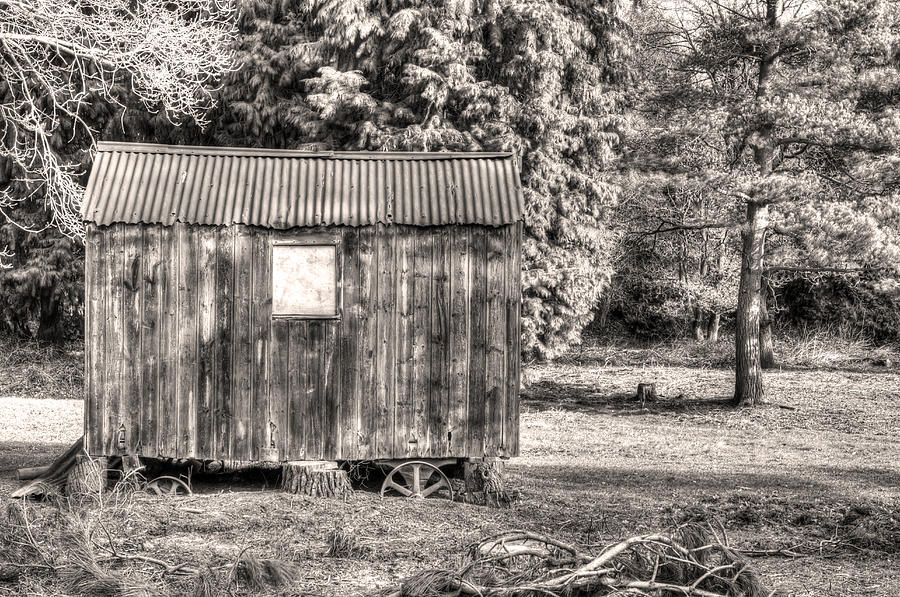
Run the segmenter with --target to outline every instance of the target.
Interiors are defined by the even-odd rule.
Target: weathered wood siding
[[[108,227],[89,225],[86,246],[86,444],[92,454],[118,454],[121,428],[128,452],[152,456],[247,460],[421,458],[432,457],[515,456],[518,452],[518,418],[521,225],[420,227],[384,226],[275,230],[243,226],[134,225],[118,224]],[[271,245],[285,240],[337,243],[342,316],[332,319],[272,318]]]

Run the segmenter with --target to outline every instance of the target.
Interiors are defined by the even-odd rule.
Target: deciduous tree
[[[98,103],[124,104],[137,97],[143,109],[163,112],[175,123],[187,118],[203,124],[212,100],[212,87],[232,66],[230,47],[234,37],[233,8],[223,0],[0,0],[0,156],[15,185],[0,186],[0,211],[9,220],[15,207],[32,200],[47,207],[51,224],[72,239],[83,235],[79,209],[83,190],[80,183],[81,167],[93,152],[96,124],[91,117]]]
[[[719,197],[732,214],[724,221],[709,221],[693,215],[674,224],[673,229],[729,229],[740,235],[742,243],[737,300],[735,404],[756,404],[763,399],[760,335],[764,277],[794,270],[896,272],[900,259],[900,185],[898,149],[900,145],[900,6],[887,0],[824,0],[816,3],[770,0],[684,0],[659,5],[657,26],[648,33],[648,46],[672,59],[664,65],[664,76],[650,86],[656,105],[666,104],[671,125],[659,134],[672,135],[708,145],[727,158],[720,167],[686,167],[667,156],[645,157],[645,164],[669,183],[700,185]]]

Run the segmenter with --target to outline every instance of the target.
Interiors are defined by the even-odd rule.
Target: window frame
[[[342,265],[339,239],[317,236],[311,236],[307,238],[296,238],[281,240],[274,240],[270,244],[269,252],[270,294],[272,298],[271,316],[273,320],[341,320],[343,312],[342,297]],[[335,300],[335,312],[331,314],[287,313],[275,313],[274,306],[274,287],[275,281],[274,258],[275,246],[308,246],[331,247],[334,251],[334,278]]]

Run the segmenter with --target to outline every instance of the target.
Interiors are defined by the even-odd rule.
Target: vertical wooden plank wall
[[[448,405],[448,454],[461,456],[467,454],[467,428],[469,385],[470,339],[469,333],[470,303],[469,297],[470,287],[471,230],[467,227],[452,227],[450,233],[450,267],[451,271],[450,290],[450,339],[449,343],[450,375],[450,393]]]
[[[126,426],[126,449],[148,455],[245,460],[276,459],[361,459],[501,455],[518,454],[518,401],[521,224],[496,228],[473,226],[424,227],[390,226],[283,231],[245,227],[119,226],[89,228],[87,236],[86,307],[86,435],[91,453],[118,454],[118,428]],[[271,242],[284,238],[322,237],[338,241],[343,310],[339,318],[321,320],[273,319],[271,311]]]
[[[351,258],[344,275],[345,279],[355,276],[358,280],[358,316],[357,328],[359,334],[356,357],[351,360],[358,364],[357,379],[357,395],[358,417],[353,423],[356,436],[356,451],[350,453],[361,459],[374,459],[377,450],[378,406],[377,396],[376,355],[379,344],[377,329],[379,315],[377,285],[379,277],[379,255],[376,249],[376,227],[359,228],[358,239],[358,264]],[[345,293],[345,313],[353,313],[349,297]],[[358,271],[354,271],[354,266],[358,266]],[[345,387],[346,393],[351,390]]]
[[[123,337],[122,330],[122,309],[124,285],[123,266],[123,243],[122,235],[124,226],[120,224],[109,227],[107,231],[107,252],[105,262],[105,344],[99,349],[103,351],[105,368],[104,403],[105,422],[102,453],[113,454],[118,452],[118,432],[122,422],[119,411],[121,391],[123,387],[121,374]]]
[[[161,264],[160,255],[159,229],[154,227],[139,229],[141,236],[140,243],[143,274],[141,282],[143,295],[140,321],[140,347],[138,364],[141,368],[140,402],[141,433],[138,451],[143,452],[148,448],[152,450],[156,448],[159,412],[157,402],[159,379],[159,326],[161,306],[159,277]]]
[[[393,274],[396,291],[396,305],[397,317],[394,330],[387,333],[393,334],[396,348],[395,356],[396,360],[394,400],[395,422],[393,432],[393,455],[398,458],[407,457],[411,450],[418,451],[414,417],[415,408],[420,398],[413,395],[413,355],[414,259],[415,231],[402,230],[396,237],[396,269]]]
[[[215,392],[213,396],[214,444],[214,453],[224,458],[230,454],[231,443],[232,420],[234,412],[234,306],[235,289],[234,278],[234,227],[221,227],[216,230],[216,241],[215,316],[217,340],[214,347],[215,371]]]
[[[450,232],[445,228],[436,228],[429,231],[432,237],[431,276],[428,281],[431,286],[431,308],[427,310],[430,320],[429,324],[430,340],[430,378],[424,381],[430,384],[428,411],[428,425],[427,456],[436,457],[450,452],[450,417],[451,399],[450,382],[451,302],[452,298],[450,290],[451,269]]]
[[[375,440],[374,458],[394,453],[394,433],[396,394],[395,373],[397,300],[394,282],[397,278],[396,239],[396,227],[377,226],[375,238],[378,268],[376,283],[376,333],[374,338],[375,352],[375,390],[376,402],[373,422],[375,427],[368,432]]]
[[[251,356],[251,249],[251,235],[249,227],[234,227],[234,290],[233,323],[234,329],[232,353],[233,363],[232,398],[232,432],[229,453],[229,459],[239,460],[250,453],[250,434]]]
[[[178,410],[177,405],[178,400],[176,378],[178,355],[177,345],[178,321],[177,286],[178,272],[176,228],[171,227],[157,227],[159,234],[160,267],[157,282],[160,298],[159,339],[159,366],[157,404],[159,423],[156,445],[157,454],[173,455],[178,454],[176,436]],[[154,455],[152,449],[147,454]]]
[[[105,264],[107,253],[106,244],[107,234],[93,226],[88,226],[86,231],[85,270],[85,399],[85,446],[88,451],[101,454],[104,448],[105,428],[104,400],[105,394],[105,356],[104,352],[106,320],[105,301]]]

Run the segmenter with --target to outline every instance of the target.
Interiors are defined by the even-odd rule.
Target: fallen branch
[[[471,561],[455,571],[425,570],[407,579],[388,597],[434,597],[456,595],[487,597],[522,597],[535,594],[558,596],[578,591],[594,595],[649,594],[678,595],[684,597],[767,597],[771,594],[737,552],[722,544],[705,529],[698,527],[681,527],[671,535],[651,534],[632,537],[603,547],[596,555],[585,554],[577,547],[544,535],[525,531],[512,531],[489,537],[479,542],[470,553]]]
[[[794,551],[797,547],[784,549],[743,549],[739,550],[740,553],[749,557],[780,557],[793,558],[806,557],[812,554],[805,554]]]
[[[78,456],[83,453],[84,440],[82,436],[63,454],[54,461],[51,465],[47,466],[43,472],[31,478],[30,482],[13,492],[10,496],[14,498],[29,497],[44,494],[49,487],[60,492],[65,486],[69,471],[75,466]]]

